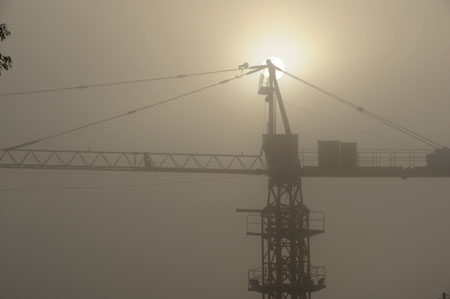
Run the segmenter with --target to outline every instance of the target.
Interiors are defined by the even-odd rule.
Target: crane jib
[[[0,168],[87,170],[120,171],[208,173],[267,175],[275,169],[269,169],[265,155],[221,154],[167,153],[95,151],[47,150],[19,149],[17,150],[0,150]],[[450,177],[450,165],[447,160],[447,152],[424,150],[357,150],[357,163],[353,165],[341,165],[337,163],[326,165],[319,165],[324,158],[318,149],[304,149],[299,152],[298,157],[301,167],[286,160],[284,162],[289,171],[294,171],[303,177],[398,177],[402,178],[413,177]],[[291,138],[295,138],[293,134]]]

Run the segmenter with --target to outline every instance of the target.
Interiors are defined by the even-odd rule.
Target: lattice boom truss
[[[132,171],[204,173],[245,174],[258,175],[265,175],[269,173],[266,161],[264,156],[250,155],[206,154],[174,153],[120,152],[56,150],[49,150],[20,149],[16,150],[0,150],[0,168],[56,169]],[[431,151],[421,150],[400,150],[396,151],[384,150],[359,150],[358,155],[358,166],[354,168],[328,168],[318,167],[318,159],[317,150],[305,150],[300,153],[300,162],[302,166],[299,171],[302,177],[400,177],[404,178],[411,177],[450,177],[450,167],[437,168],[427,167],[426,156]]]
[[[0,168],[26,168],[49,169],[71,169],[88,170],[143,171],[199,172],[249,174],[264,174],[266,169],[266,165],[262,157],[249,155],[222,155],[200,154],[151,153],[141,152],[110,152],[86,151],[42,150],[0,150]]]

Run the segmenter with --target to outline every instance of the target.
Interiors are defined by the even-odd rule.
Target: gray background
[[[442,0],[249,1],[219,1],[15,0],[0,2],[0,21],[8,24],[13,34],[1,44],[1,52],[13,56],[14,68],[0,77],[0,93],[128,80],[236,67],[244,61],[258,65],[266,56],[279,56],[284,60],[287,70],[449,146],[450,2]],[[265,177],[227,177],[223,175],[140,174],[61,171],[0,170],[0,240],[0,298],[259,298],[259,294],[247,292],[247,269],[259,266],[259,241],[245,236],[245,216],[235,213],[235,208],[259,208],[265,204],[267,187]],[[306,204],[312,209],[326,211],[326,233],[312,240],[313,264],[327,266],[327,289],[315,294],[313,298],[436,298],[445,290],[450,291],[450,208],[448,179],[330,179],[304,179]],[[135,115],[35,145],[39,148],[255,154],[259,152],[263,130],[264,98],[257,95],[256,75]],[[135,108],[230,77],[226,74],[208,77],[34,95],[0,97],[0,147],[7,147]],[[357,141],[360,148],[399,148],[423,146],[283,76],[280,83],[286,102],[395,140],[377,137],[330,121],[291,107],[287,107],[293,130],[300,135],[301,148],[316,147],[317,140]],[[130,187],[126,184],[148,184],[211,179],[218,180]],[[98,186],[94,189],[51,190],[52,187],[77,187]],[[26,190],[5,191],[6,187]]]

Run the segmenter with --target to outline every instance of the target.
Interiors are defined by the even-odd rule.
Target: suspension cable
[[[204,72],[187,74],[181,74],[172,76],[149,78],[134,80],[123,81],[104,83],[65,87],[50,89],[45,89],[26,91],[13,92],[9,93],[4,93],[0,94],[0,97],[15,96],[19,95],[34,94],[47,93],[63,91],[74,90],[79,90],[91,88],[105,87],[119,85],[123,85],[140,83],[173,79],[180,79],[189,77],[200,76],[208,75],[213,74],[223,73],[237,71],[244,69],[241,67],[238,68],[221,70]]]
[[[285,71],[277,67],[276,68],[277,70],[282,72],[294,79],[322,93],[343,104],[378,121],[407,135],[433,148],[444,148],[445,146],[435,141],[396,123],[383,117],[380,115],[370,111],[335,94],[324,89]]]
[[[285,104],[305,113],[313,115],[319,118],[321,118],[340,125],[343,126],[356,130],[375,137],[384,139],[396,144],[403,145],[401,146],[405,146],[408,148],[414,148],[414,146],[388,137],[383,135],[379,134],[373,132],[359,127],[345,122],[340,121],[331,117],[321,114],[317,113],[294,104],[290,102],[286,102]]]
[[[215,87],[219,85],[225,84],[229,82],[257,72],[263,68],[259,67],[247,72],[229,79],[223,80],[219,82],[200,88],[187,92],[183,94],[166,99],[161,101],[119,114],[97,121],[86,124],[81,126],[66,130],[38,139],[27,142],[6,148],[3,150],[12,150],[39,143],[43,141],[51,139],[77,131],[100,124],[116,119],[131,115],[154,107],[168,103],[199,92]]]

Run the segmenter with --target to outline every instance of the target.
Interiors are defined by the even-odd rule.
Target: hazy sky
[[[0,23],[7,23],[13,35],[0,44],[0,52],[13,56],[13,69],[0,77],[0,93],[83,85],[232,68],[244,62],[259,64],[268,56],[281,56],[290,72],[398,122],[448,146],[450,119],[450,0],[225,1],[9,0],[0,2]],[[107,186],[217,178],[225,176],[16,170],[0,169],[0,298],[259,298],[260,294],[247,292],[247,269],[260,266],[259,240],[245,236],[245,216],[234,212],[236,208],[261,208],[266,202],[266,177],[234,177],[218,181],[126,188],[109,187],[92,190],[44,190],[56,186]],[[327,267],[327,289],[313,295],[316,299],[334,298],[436,299],[444,290],[450,291],[450,179],[330,179],[304,179],[305,199],[309,208],[326,212],[326,233],[312,239],[312,263]],[[264,117],[264,98],[257,94],[258,78],[256,74],[164,106],[33,146],[39,148],[213,153],[259,153]],[[34,95],[0,97],[0,148],[28,141],[129,110],[228,78],[235,74],[222,75]],[[376,137],[287,106],[292,128],[300,137],[300,148],[316,147],[317,140],[357,141],[360,148],[389,148],[424,147],[418,143],[339,104],[284,76],[279,82],[286,102],[389,138]],[[25,191],[1,191],[9,187],[42,188]]]

